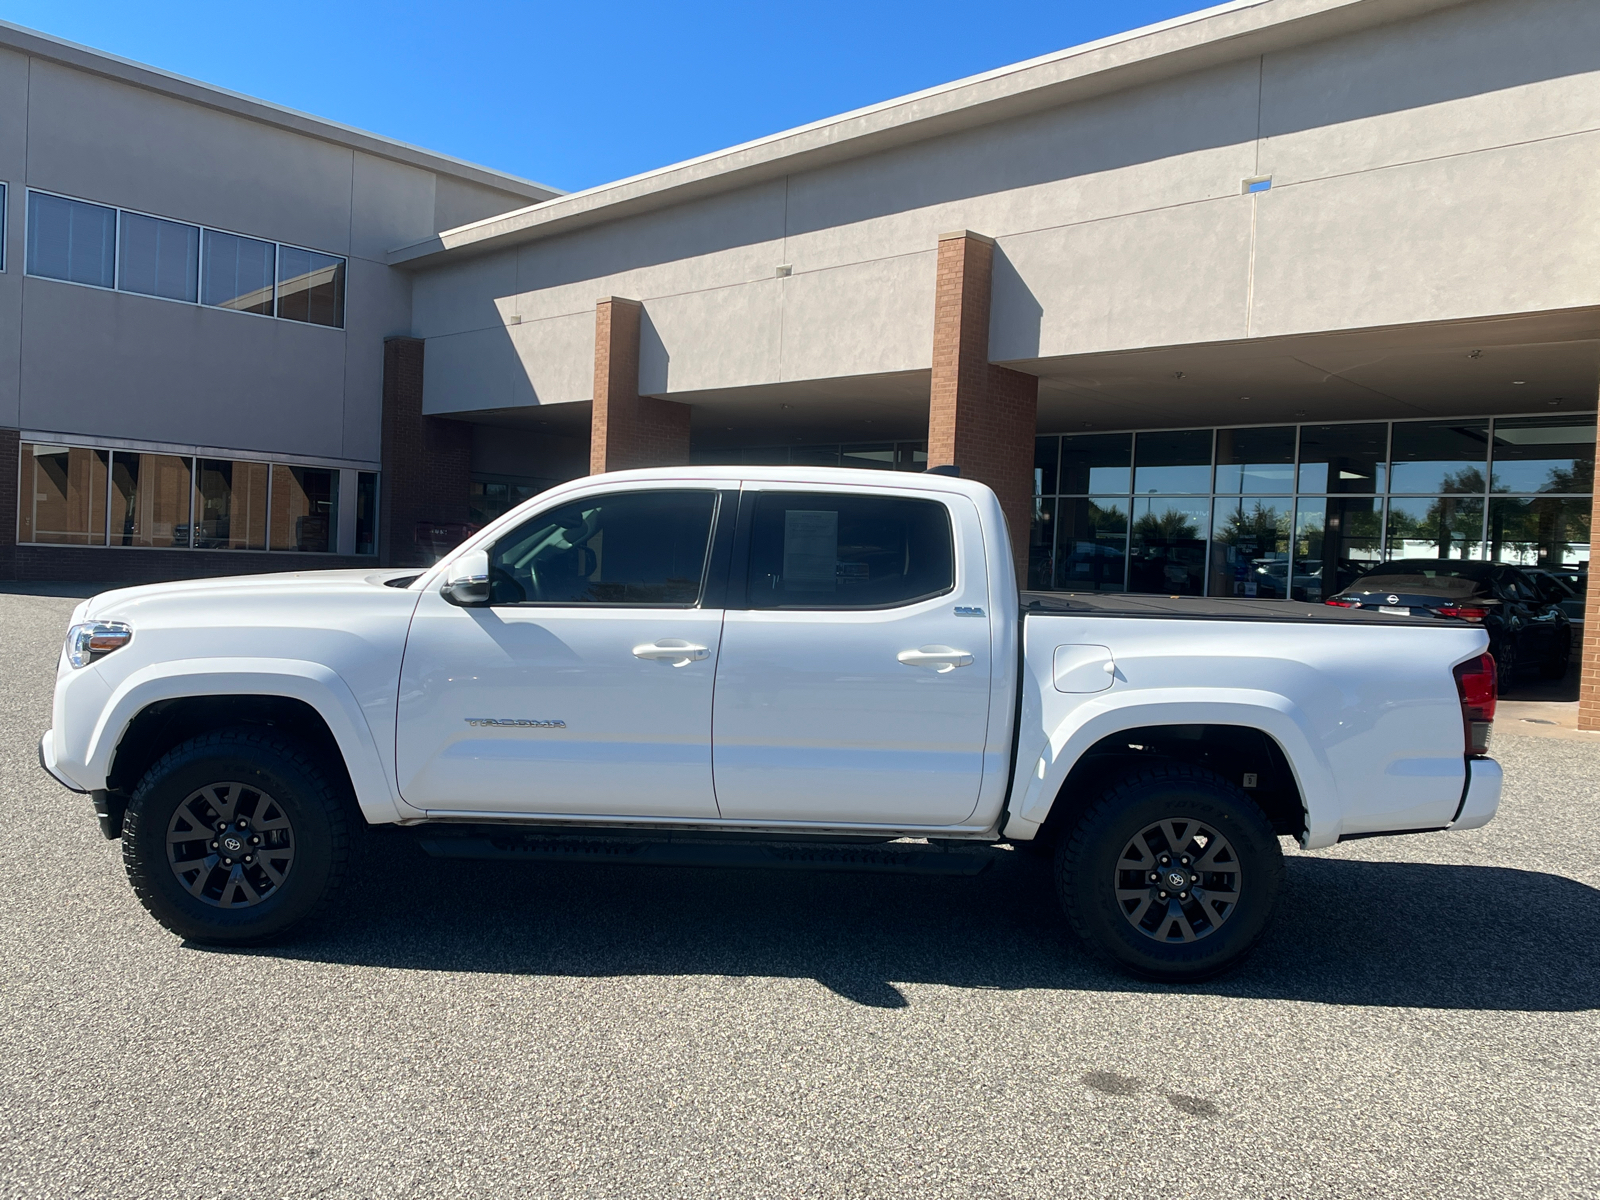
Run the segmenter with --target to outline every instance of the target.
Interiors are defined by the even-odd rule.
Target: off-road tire
[[[203,734],[170,749],[144,775],[128,804],[122,840],[124,865],[136,897],[162,926],[183,938],[206,944],[249,945],[277,939],[316,913],[330,899],[343,880],[349,863],[355,809],[326,769],[303,746],[267,728],[246,726]],[[257,788],[278,804],[291,827],[295,853],[279,884],[259,901],[242,907],[221,907],[192,895],[168,859],[168,838],[179,806],[200,790],[225,782]]]
[[[1284,862],[1278,839],[1262,810],[1240,789],[1212,771],[1182,763],[1155,763],[1131,772],[1109,785],[1059,843],[1055,865],[1057,895],[1072,929],[1090,949],[1134,975],[1167,983],[1206,979],[1236,966],[1255,946],[1267,927],[1284,881]],[[1118,899],[1118,889],[1126,879],[1124,852],[1148,828],[1168,820],[1191,822],[1224,838],[1237,865],[1237,900],[1214,926],[1191,941],[1166,941],[1138,927]],[[1165,902],[1152,899],[1148,913],[1160,913]]]

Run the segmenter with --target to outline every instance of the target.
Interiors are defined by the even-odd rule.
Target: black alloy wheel
[[[313,914],[334,893],[346,870],[352,820],[351,803],[307,749],[265,727],[243,727],[202,735],[176,746],[149,769],[130,800],[123,833],[124,864],[136,895],[162,926],[186,939],[212,944],[247,945],[278,937]]]
[[[1265,931],[1283,883],[1282,850],[1267,818],[1243,791],[1211,771],[1181,763],[1156,763],[1131,773],[1111,785],[1087,810],[1057,850],[1056,879],[1059,898],[1072,927],[1089,947],[1135,975],[1168,982],[1201,980],[1233,967],[1247,955]]]

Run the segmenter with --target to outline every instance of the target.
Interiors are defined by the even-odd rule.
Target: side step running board
[[[426,853],[439,858],[581,862],[608,862],[644,865],[813,870],[928,875],[975,875],[988,867],[994,851],[951,851],[915,843],[887,843],[863,846],[803,843],[660,841],[585,838],[572,836],[509,835],[505,836],[423,837],[417,843]]]

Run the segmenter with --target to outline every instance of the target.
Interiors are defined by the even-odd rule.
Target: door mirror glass
[[[451,603],[460,606],[487,605],[490,597],[488,552],[484,550],[474,550],[460,556],[450,564],[441,591],[442,596]]]

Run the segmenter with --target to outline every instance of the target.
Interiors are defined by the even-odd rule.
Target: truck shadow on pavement
[[[1046,868],[1020,854],[996,850],[997,863],[976,878],[931,878],[571,864],[544,865],[433,860],[397,841],[356,870],[334,910],[287,944],[239,953],[399,969],[585,977],[668,975],[810,978],[859,1005],[896,1009],[911,1003],[899,985],[931,984],[965,988],[1187,993],[1353,1005],[1508,1011],[1584,1011],[1600,1006],[1600,890],[1558,875],[1507,868],[1290,856],[1286,887],[1276,922],[1253,957],[1224,979],[1176,988],[1133,980],[1095,960],[1058,918]]]

